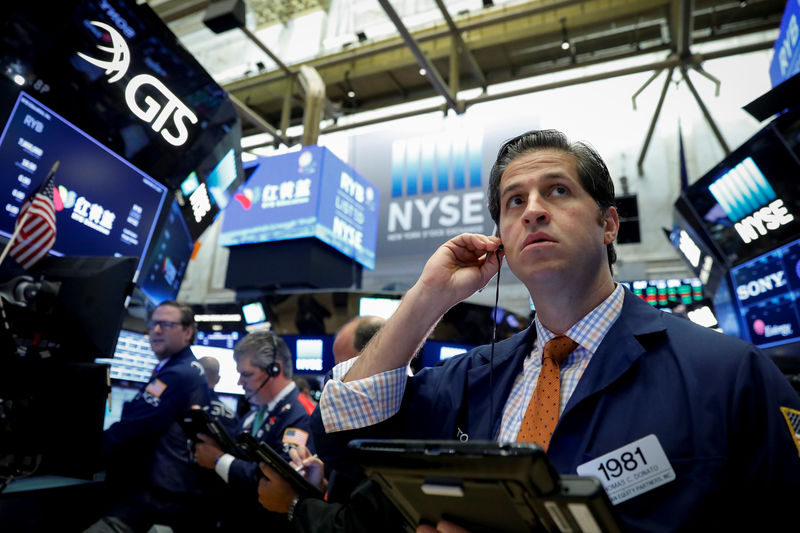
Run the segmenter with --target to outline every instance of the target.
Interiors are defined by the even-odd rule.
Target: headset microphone
[[[246,401],[250,401],[269,381],[273,376],[268,374],[267,376],[261,384],[253,392],[246,396]]]

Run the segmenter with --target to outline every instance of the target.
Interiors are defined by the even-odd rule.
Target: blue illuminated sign
[[[770,67],[770,78],[773,87],[796,74],[800,71],[800,0],[788,0],[781,23],[778,37],[775,43],[773,58]]]
[[[482,144],[483,138],[480,131],[473,131],[468,135],[454,138],[424,137],[397,140],[392,143],[391,170],[392,198],[470,188],[481,187]]]
[[[709,190],[724,210],[732,222],[737,222],[777,198],[775,192],[751,157],[748,157],[741,162],[710,185]]]
[[[730,273],[745,337],[759,347],[770,347],[800,340],[800,239],[731,269]]]
[[[298,152],[259,159],[258,166],[246,184],[237,191],[227,209],[219,239],[220,245],[227,246],[310,237],[316,237],[370,269],[374,268],[379,198],[379,192],[370,182],[323,147],[311,146]]]

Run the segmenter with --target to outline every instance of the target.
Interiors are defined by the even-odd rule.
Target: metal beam
[[[482,95],[464,102],[465,108],[486,102],[538,92],[623,76],[668,68],[674,68],[680,65],[680,61],[676,58],[668,58],[668,59],[642,65],[565,80],[532,86],[526,88],[489,95]],[[364,126],[378,124],[402,118],[406,118],[445,110],[445,106],[429,106],[398,114],[346,124],[339,124],[328,127],[320,131],[321,135],[358,128]],[[772,48],[775,42],[769,41],[762,42],[719,50],[702,56],[705,60],[722,58]],[[269,143],[249,147],[254,148],[268,145]]]
[[[273,62],[290,77],[296,74],[290,70],[289,67],[284,64],[263,42],[245,26],[240,28],[245,35],[257,46],[270,57]]]
[[[382,7],[401,35],[405,43],[417,60],[418,64],[425,70],[425,74],[437,92],[446,100],[448,107],[454,109],[458,109],[458,104],[451,94],[449,88],[442,78],[435,66],[424,54],[416,41],[400,19],[400,18],[388,0],[378,0]]]
[[[482,70],[464,41],[458,28],[454,22],[442,0],[435,0],[450,30],[452,38],[455,42],[457,49],[467,62],[469,67],[473,74],[479,81],[484,92],[486,91],[488,82]],[[455,81],[451,79],[451,85]]]
[[[672,0],[671,7],[671,28],[673,48],[678,57],[683,58],[688,57],[691,53],[690,49],[692,42],[694,0]]]
[[[646,135],[645,139],[637,164],[637,169],[640,176],[643,175],[643,162],[651,140],[659,116],[664,102],[667,91],[672,80],[672,76],[675,66],[669,68],[664,84]]]
[[[291,146],[291,142],[273,126],[265,120],[254,110],[241,101],[233,95],[228,93],[229,98],[233,104],[240,116],[253,124],[262,131],[269,134],[287,146]]]
[[[730,154],[730,150],[728,146],[716,124],[690,79],[688,75],[688,67],[682,64],[681,69],[683,78],[711,129],[724,151],[726,155]]]

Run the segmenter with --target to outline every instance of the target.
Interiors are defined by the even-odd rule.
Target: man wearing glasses
[[[147,531],[152,524],[170,525],[175,532],[195,529],[206,520],[197,504],[202,488],[208,484],[207,475],[192,459],[185,435],[175,419],[193,405],[208,406],[210,398],[210,391],[201,366],[189,348],[195,338],[196,328],[191,308],[173,301],[165,301],[156,308],[148,322],[149,340],[152,349],[159,361],[148,383],[141,388],[135,397],[124,405],[120,421],[112,425],[104,432],[103,447],[108,460],[107,479],[114,491],[113,502],[105,517],[90,527],[89,531]]]

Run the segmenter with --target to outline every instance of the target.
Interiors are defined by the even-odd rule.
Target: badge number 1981
[[[598,458],[578,466],[577,471],[578,475],[589,475],[598,478],[606,491],[611,501],[615,505],[676,479],[674,471],[656,436],[652,434],[606,454]]]

